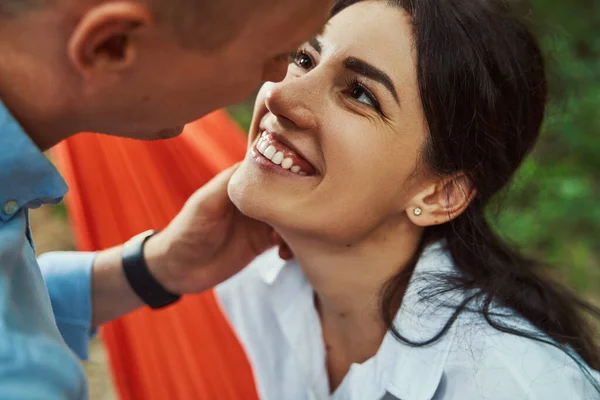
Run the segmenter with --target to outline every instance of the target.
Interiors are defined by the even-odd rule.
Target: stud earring
[[[416,216],[420,216],[422,213],[422,209],[417,207],[417,208],[414,209],[414,215]]]

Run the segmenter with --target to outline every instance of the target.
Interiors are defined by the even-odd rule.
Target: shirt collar
[[[381,389],[400,399],[407,400],[432,399],[443,378],[444,367],[454,341],[456,325],[455,323],[439,340],[429,345],[416,347],[399,341],[388,331],[377,354],[370,360],[378,371],[375,375],[380,381]],[[453,260],[443,244],[438,242],[425,249],[416,266],[403,299],[401,307],[394,320],[394,325],[401,335],[412,342],[423,342],[433,338],[443,329],[456,307],[467,295],[463,292],[450,292],[436,295],[431,299],[427,296],[432,280],[441,274],[447,275],[457,274]],[[259,274],[266,284],[273,287],[272,295],[276,314],[280,317],[290,314],[287,309],[295,306],[294,293],[304,290],[308,284],[301,270],[295,262],[285,262],[280,260],[273,251],[273,256],[269,261],[260,265]]]
[[[401,307],[394,320],[395,327],[403,337],[412,342],[420,343],[428,341],[435,337],[443,330],[456,308],[467,297],[464,291],[435,292],[438,287],[434,281],[450,275],[458,275],[454,262],[442,242],[431,245],[425,249],[416,266],[403,299]],[[445,365],[455,338],[457,325],[455,322],[440,339],[426,346],[413,346],[400,342],[390,332],[386,335],[380,351],[385,360],[382,364],[393,371],[384,385],[389,393],[400,399],[412,400],[433,398],[442,381]]]
[[[0,100],[0,221],[8,221],[14,214],[14,210],[24,207],[35,208],[45,204],[55,204],[61,201],[67,191],[67,185],[53,165],[36,146],[18,123]]]

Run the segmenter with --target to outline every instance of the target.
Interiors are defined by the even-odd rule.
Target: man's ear
[[[449,177],[441,178],[436,182],[427,187],[415,196],[411,201],[409,206],[406,210],[409,219],[416,225],[426,227],[445,223],[457,217],[466,209],[477,193],[471,179],[462,173]]]
[[[137,56],[135,35],[140,27],[146,26],[152,22],[152,16],[149,9],[140,3],[121,1],[115,1],[98,4],[86,12],[78,22],[71,35],[68,47],[69,57],[74,67],[83,75],[88,77],[97,72],[115,72],[129,68],[134,63]]]

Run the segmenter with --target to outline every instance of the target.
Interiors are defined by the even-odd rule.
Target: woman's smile
[[[279,232],[289,232],[346,246],[359,241],[379,230],[388,217],[407,225],[406,206],[418,189],[412,179],[427,132],[418,91],[415,57],[409,16],[401,12],[390,13],[387,6],[364,3],[331,20],[322,34],[301,46],[291,59],[284,81],[266,83],[257,95],[247,157],[229,182],[230,198],[242,213],[277,227]],[[393,33],[395,39],[388,46],[372,46]],[[348,30],[348,18],[363,21],[356,29]]]
[[[261,166],[265,167],[267,170],[290,176],[304,177],[317,175],[317,171],[311,163],[298,151],[293,148],[294,146],[281,135],[262,129],[262,133],[258,136],[253,145],[250,152],[253,159]]]

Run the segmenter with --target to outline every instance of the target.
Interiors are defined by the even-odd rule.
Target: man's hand
[[[187,202],[181,211],[165,230],[149,239],[145,246],[145,255],[150,270],[155,277],[166,289],[177,294],[202,292],[222,282],[241,270],[256,257],[275,244],[270,226],[247,217],[239,212],[229,199],[227,192],[227,184],[238,166],[234,166],[220,174],[194,194]]]
[[[293,257],[291,252],[280,237],[267,225],[242,215],[230,201],[227,192],[227,183],[237,167],[233,167],[220,174],[194,194],[165,230],[148,239],[144,247],[145,258],[152,274],[166,289],[176,294],[195,293],[207,290],[222,282],[242,269],[256,257],[273,245],[278,245],[280,249],[280,256],[287,259]],[[122,248],[116,247],[97,254],[92,273],[92,326],[98,326],[142,306],[142,302],[130,287],[123,271],[121,256]]]
[[[277,232],[273,231],[271,235],[272,235],[272,241],[278,248],[278,254],[280,258],[287,261],[293,259],[294,257],[293,253],[287,244],[283,239]]]

